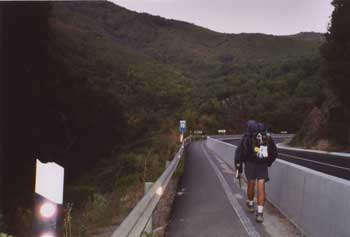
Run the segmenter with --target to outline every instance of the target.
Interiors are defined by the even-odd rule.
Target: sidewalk
[[[244,187],[240,188],[234,181],[234,171],[222,160],[209,152],[205,147],[204,142],[194,142],[188,149],[188,158],[185,169],[185,173],[182,179],[180,189],[174,204],[172,216],[168,228],[168,237],[187,237],[194,236],[207,237],[258,236],[300,236],[299,231],[285,218],[278,211],[268,203],[265,208],[265,220],[263,224],[259,224],[255,222],[255,215],[246,212],[244,208],[245,202],[245,196]]]

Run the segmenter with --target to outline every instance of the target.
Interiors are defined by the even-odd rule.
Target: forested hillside
[[[30,209],[33,186],[35,159],[58,162],[66,168],[66,181],[65,200],[75,202],[75,210],[86,211],[87,207],[97,212],[98,220],[94,220],[85,213],[78,212],[75,225],[79,231],[87,231],[84,226],[95,226],[99,220],[113,220],[112,216],[124,214],[141,193],[142,181],[155,179],[164,166],[165,160],[171,158],[174,151],[179,119],[187,119],[190,130],[201,129],[208,133],[224,128],[232,132],[241,132],[246,119],[253,118],[266,122],[273,131],[286,130],[295,132],[320,96],[321,72],[318,48],[323,41],[323,35],[316,33],[305,33],[289,36],[277,36],[258,34],[221,34],[188,23],[132,12],[108,2],[54,2],[50,3],[5,3],[1,5],[3,14],[3,59],[4,116],[5,198],[5,212],[9,231],[15,232],[18,227],[16,236],[27,236],[25,225],[29,223],[32,216]],[[94,209],[95,200],[102,202],[103,208]],[[19,196],[17,187],[25,187]]]
[[[117,66],[104,68],[105,72],[113,76],[114,70],[129,70],[126,75],[147,79],[142,82],[155,87],[161,86],[162,90],[154,89],[152,98],[156,98],[157,103],[147,103],[147,107],[161,102],[162,106],[167,105],[170,112],[181,112],[179,116],[191,117],[193,128],[199,127],[211,131],[221,127],[231,130],[240,129],[243,121],[251,117],[266,121],[272,129],[281,129],[295,131],[319,94],[320,75],[318,48],[323,38],[322,34],[312,33],[303,33],[291,36],[277,36],[258,34],[220,34],[188,23],[165,19],[145,14],[140,14],[126,10],[111,3],[54,3],[50,21],[52,29],[59,35],[55,38],[69,37],[74,41],[75,49],[94,50],[98,57],[106,59],[107,52],[111,60],[106,60],[107,64]],[[124,102],[130,98],[125,95],[126,90],[118,90],[132,82],[128,80],[111,80],[110,84],[121,83],[115,91]],[[157,96],[161,91],[165,92],[167,98]],[[169,105],[170,97],[174,100]],[[122,51],[125,55],[120,57]],[[157,115],[161,111],[157,109]],[[139,102],[144,100],[135,99]],[[124,62],[125,57],[128,61]]]

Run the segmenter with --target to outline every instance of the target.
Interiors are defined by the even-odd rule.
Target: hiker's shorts
[[[269,179],[268,174],[268,165],[266,164],[259,164],[251,162],[245,162],[244,169],[246,177],[248,181],[254,180],[260,180],[262,179],[266,181],[266,183]]]

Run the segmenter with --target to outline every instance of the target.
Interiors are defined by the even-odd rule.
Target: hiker
[[[257,181],[258,193],[257,200],[256,221],[261,223],[263,220],[263,209],[265,202],[265,183],[269,180],[268,171],[268,167],[270,167],[277,157],[277,148],[272,138],[264,125],[253,120],[249,120],[247,123],[247,129],[241,140],[239,145],[236,150],[235,157],[235,167],[239,175],[242,173],[244,164],[244,169],[247,180],[247,198],[246,205],[248,211],[253,213],[255,211],[254,204],[254,199],[255,185]]]

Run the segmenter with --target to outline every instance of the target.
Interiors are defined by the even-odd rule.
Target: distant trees
[[[252,119],[263,121],[274,131],[287,130],[292,132],[297,130],[304,119],[306,114],[310,112],[321,93],[320,90],[322,78],[321,74],[320,59],[317,55],[311,58],[301,58],[297,60],[290,60],[286,62],[257,66],[251,71],[251,65],[242,68],[234,74],[213,81],[208,84],[205,89],[209,97],[215,97],[205,101],[206,106],[199,107],[200,114],[215,115],[218,125],[234,132],[242,131],[246,121]],[[211,101],[218,101],[215,106]],[[218,127],[211,130],[216,131]]]

